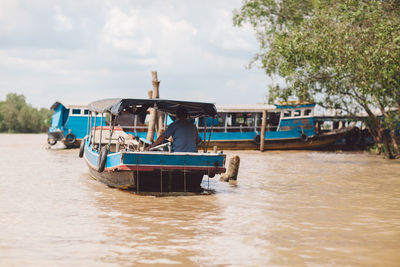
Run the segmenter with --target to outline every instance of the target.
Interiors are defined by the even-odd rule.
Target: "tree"
[[[234,14],[234,23],[239,26],[246,22],[250,22],[256,30],[261,50],[253,61],[259,62],[268,75],[279,75],[285,78],[286,86],[270,86],[270,100],[286,100],[292,96],[305,100],[315,101],[322,106],[342,110],[353,116],[364,110],[368,115],[367,124],[371,133],[390,159],[399,154],[399,141],[394,133],[398,126],[400,105],[400,0],[369,1],[365,0],[316,0],[302,1],[301,5],[294,0],[275,1],[271,0],[243,1],[243,7]],[[383,116],[383,120],[378,117],[374,109],[379,109]],[[383,130],[388,128],[391,139]]]
[[[25,102],[25,96],[13,93],[9,93],[11,94],[7,94],[5,102],[0,102],[0,132],[25,133],[34,133],[46,131],[50,123],[51,117],[51,111],[43,108],[40,111]]]

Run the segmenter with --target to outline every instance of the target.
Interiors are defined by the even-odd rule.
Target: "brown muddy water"
[[[92,179],[83,159],[78,158],[78,150],[46,149],[45,135],[17,135],[1,134],[0,142],[0,266],[226,266],[400,266],[400,162],[386,160],[363,153],[301,152],[239,152],[241,163],[237,187],[210,178],[210,188],[215,189],[215,194],[207,195],[168,197],[140,196],[110,188]],[[203,182],[204,187],[208,186],[206,178]]]

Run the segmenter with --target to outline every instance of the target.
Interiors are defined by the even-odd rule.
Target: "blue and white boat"
[[[118,126],[118,122],[123,113],[129,112],[132,117],[131,120],[143,125],[148,108],[154,108],[171,116],[175,116],[175,110],[180,105],[186,108],[191,119],[202,117],[215,117],[217,113],[214,105],[209,103],[154,99],[107,99],[93,102],[88,105],[89,113],[89,122],[87,128],[87,135],[80,148],[79,156],[84,158],[89,168],[90,174],[96,179],[112,187],[131,190],[137,192],[157,192],[161,193],[178,192],[202,192],[201,184],[204,174],[211,178],[226,171],[224,166],[226,157],[222,152],[208,152],[205,145],[202,152],[195,153],[183,152],[171,152],[171,142],[166,143],[154,148],[150,151],[144,151],[148,145],[147,141]],[[99,125],[103,125],[103,118],[105,114],[109,119],[108,126],[95,126],[95,118],[100,114],[101,121]]]
[[[329,131],[322,131],[314,116],[315,104],[309,103],[303,103],[291,102],[289,103],[270,105],[265,104],[245,105],[217,105],[218,115],[217,119],[209,120],[205,123],[200,119],[198,125],[199,129],[205,128],[212,128],[212,135],[204,138],[210,140],[209,146],[216,146],[220,149],[229,150],[244,150],[248,149],[253,150],[259,149],[263,137],[264,139],[263,148],[267,150],[315,149],[322,149],[332,145],[347,132],[354,127],[346,127]],[[263,116],[265,120],[265,128],[263,132],[262,126]]]
[[[47,141],[49,145],[53,146],[59,141],[63,142],[67,148],[74,147],[78,147],[81,140],[85,137],[87,133],[86,128],[88,123],[89,113],[87,106],[81,105],[64,105],[59,102],[55,102],[50,108],[53,112],[51,123],[51,125],[48,130],[48,136]],[[99,119],[97,125],[100,125],[100,119]]]

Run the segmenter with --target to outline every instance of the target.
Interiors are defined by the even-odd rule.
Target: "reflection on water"
[[[140,196],[110,188],[90,178],[84,161],[77,156],[78,150],[63,150],[45,149],[45,135],[0,135],[0,238],[0,266],[70,266],[74,264],[81,266],[152,266],[157,265],[208,266],[299,266],[303,265],[398,266],[400,259],[400,161],[389,161],[361,153],[287,152],[240,152],[241,164],[237,187],[210,179],[210,187],[216,190],[215,194],[184,197],[162,197]],[[207,188],[207,179],[202,185]]]

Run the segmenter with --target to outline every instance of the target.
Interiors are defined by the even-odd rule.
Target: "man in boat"
[[[163,143],[165,139],[169,139],[171,136],[173,141],[172,146],[172,151],[177,152],[197,152],[197,144],[199,140],[198,130],[197,129],[193,122],[188,119],[188,113],[185,107],[179,106],[176,111],[176,116],[177,120],[168,126],[164,133],[159,136],[147,150],[151,148],[159,145]]]

